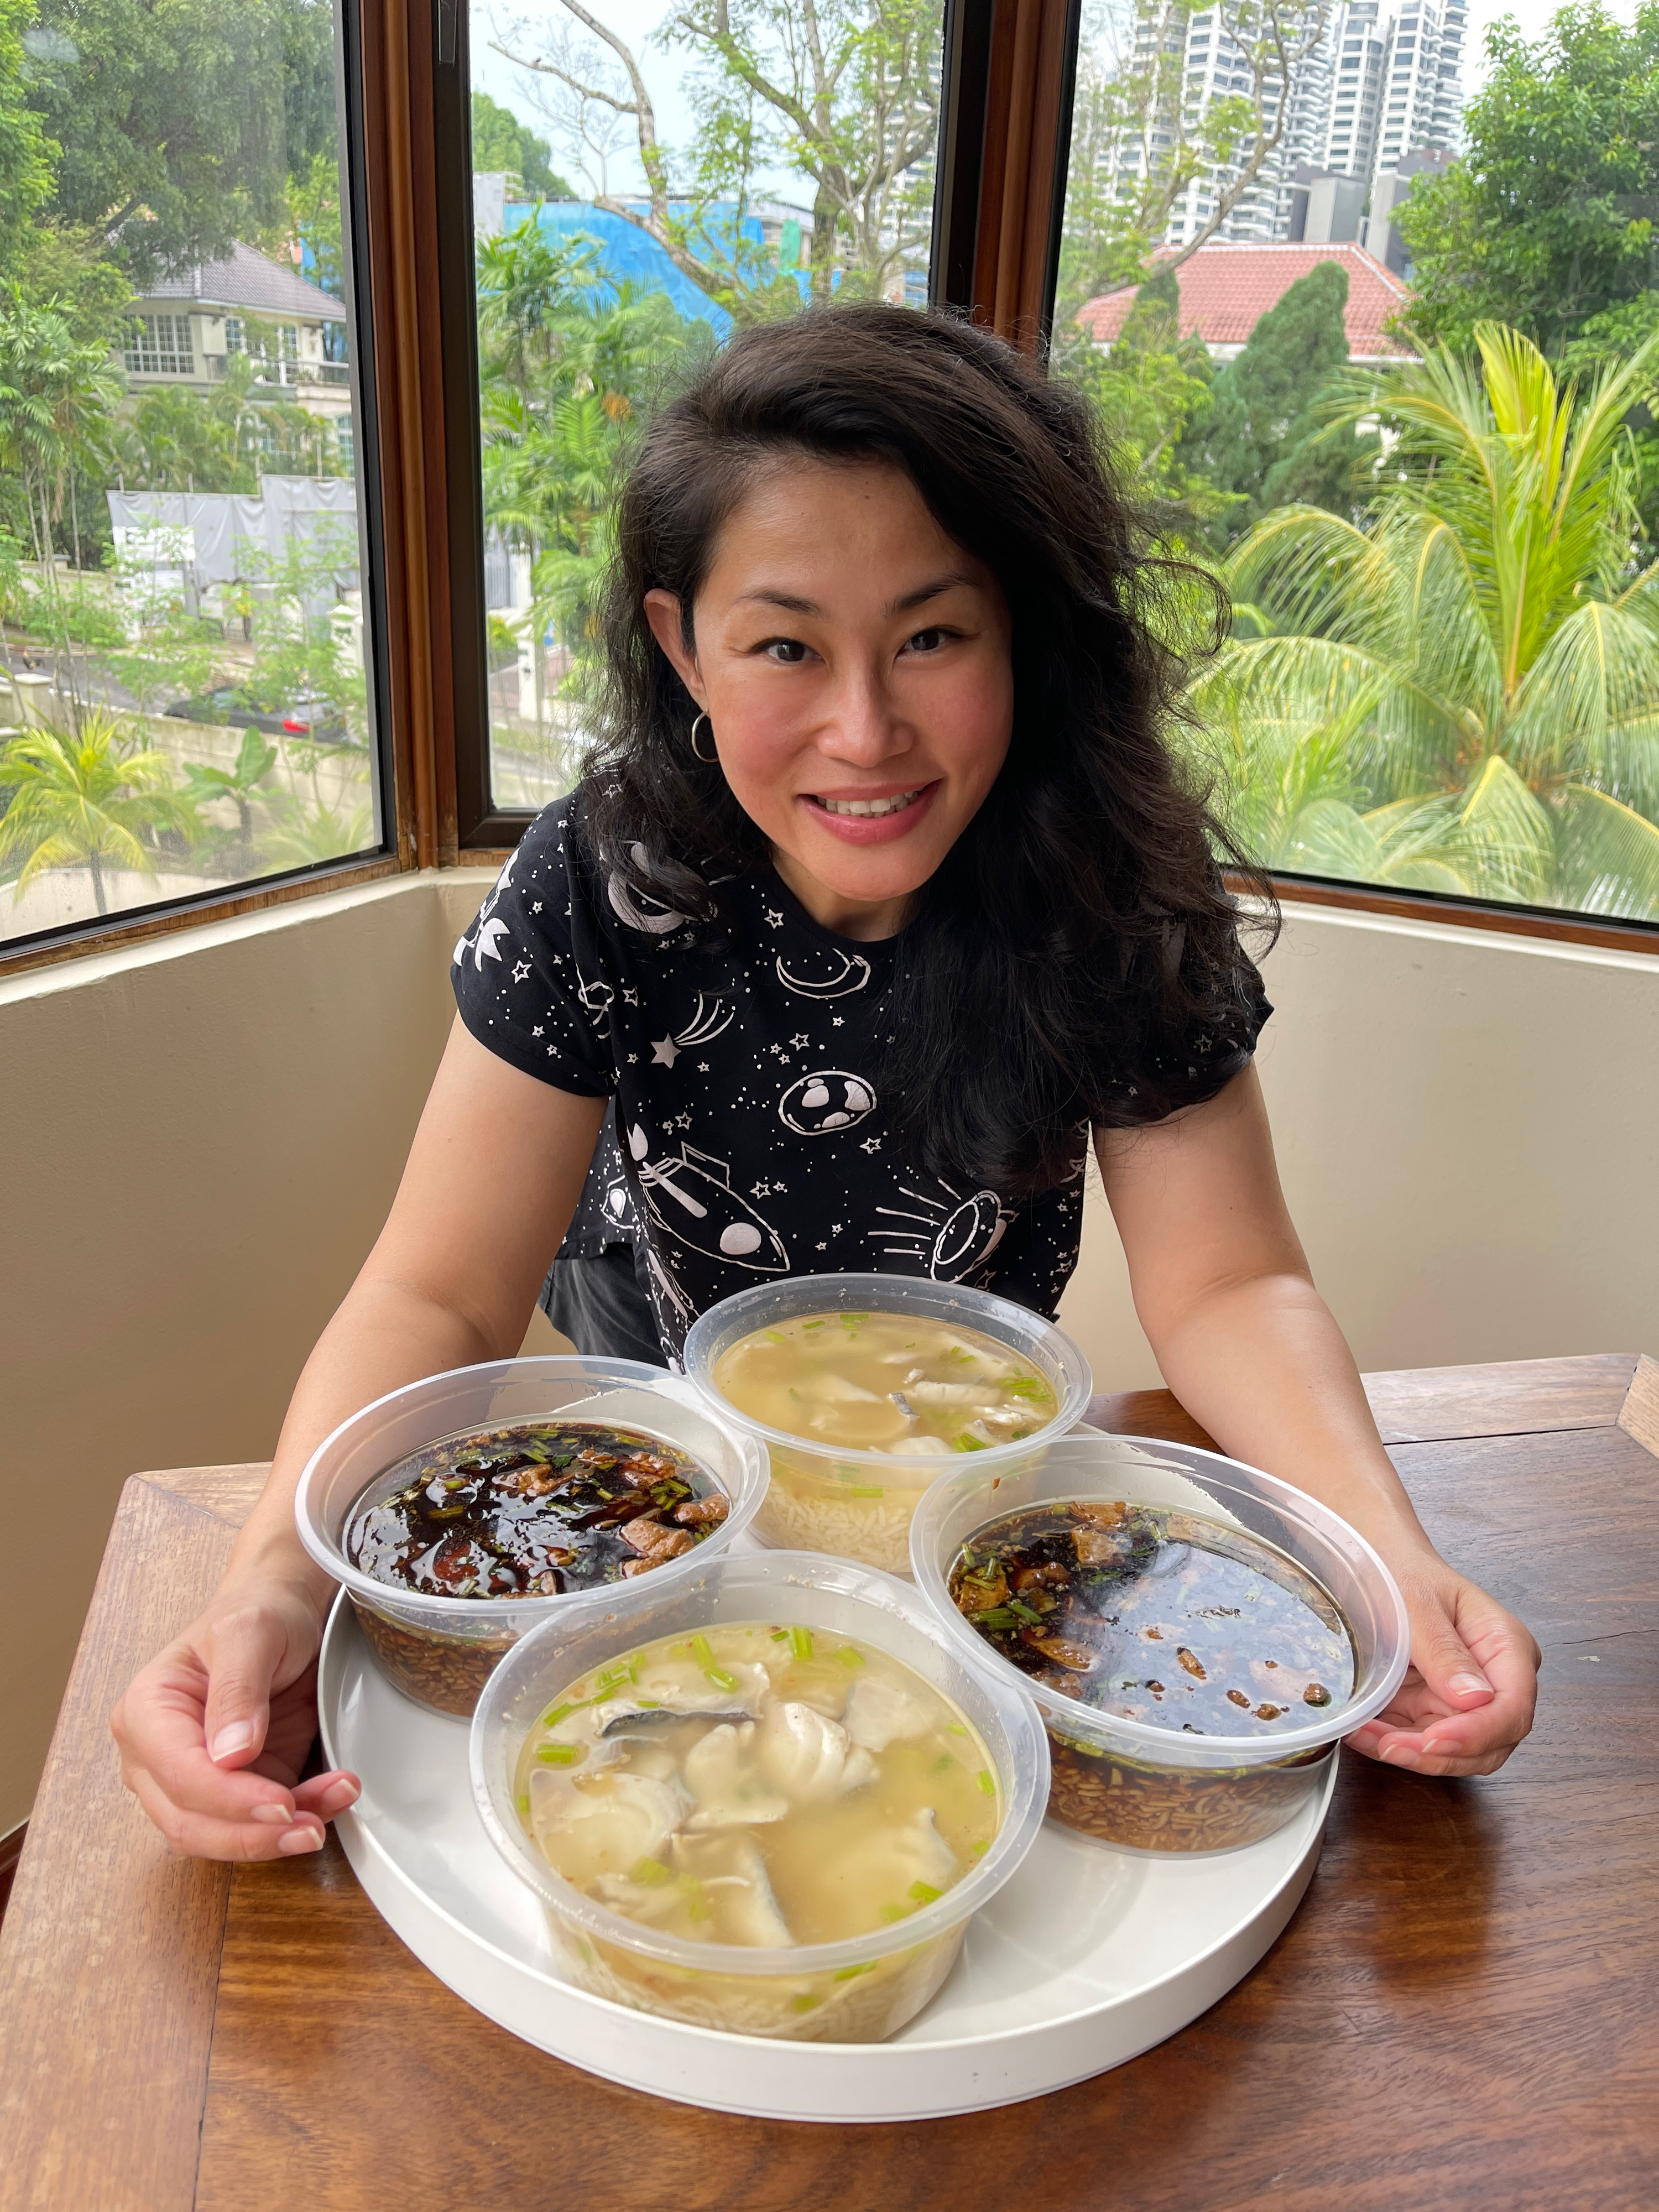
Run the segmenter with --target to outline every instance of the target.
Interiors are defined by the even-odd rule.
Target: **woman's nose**
[[[868,675],[848,678],[837,689],[830,716],[818,735],[818,747],[827,757],[852,764],[872,766],[910,749],[910,732],[896,711],[884,684]]]

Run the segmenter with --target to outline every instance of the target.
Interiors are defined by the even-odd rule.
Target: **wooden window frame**
[[[1568,910],[1494,902],[1425,891],[1396,891],[1331,878],[1273,872],[1268,875],[1274,894],[1283,904],[1314,907],[1395,920],[1490,932],[1659,958],[1659,924],[1576,915]],[[1248,891],[1251,887],[1244,878],[1231,879],[1237,889]]]

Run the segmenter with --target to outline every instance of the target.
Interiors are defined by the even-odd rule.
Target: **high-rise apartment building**
[[[1467,22],[1467,0],[1336,0],[1315,49],[1292,68],[1287,89],[1271,81],[1261,88],[1264,110],[1272,118],[1282,96],[1287,103],[1285,131],[1272,155],[1214,234],[1224,241],[1260,243],[1291,238],[1297,169],[1329,172],[1363,181],[1367,193],[1413,149],[1458,150],[1462,108],[1462,51]],[[1250,70],[1217,9],[1211,6],[1182,18],[1175,13],[1139,26],[1138,58],[1144,67],[1154,40],[1184,56],[1181,99],[1188,135],[1212,100],[1252,92]],[[1230,177],[1222,170],[1194,179],[1171,210],[1167,240],[1182,244],[1202,230]],[[1311,6],[1285,22],[1292,44],[1316,20]],[[1120,157],[1121,174],[1139,177],[1140,150],[1126,147]],[[1173,140],[1173,128],[1152,134],[1152,158]]]

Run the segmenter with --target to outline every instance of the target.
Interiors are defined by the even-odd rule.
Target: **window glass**
[[[361,520],[331,0],[182,0],[161,11],[142,0],[0,0],[0,946],[380,848],[381,835],[363,619]]]
[[[1216,13],[1239,50],[1232,77],[1204,92],[1184,76],[1195,46],[1177,7],[1144,0],[1086,33],[1079,64],[1053,355],[1054,370],[1088,390],[1170,549],[1206,568],[1231,598],[1231,636],[1191,682],[1192,743],[1233,838],[1279,872],[1659,924],[1659,300],[1645,229],[1607,218],[1659,195],[1659,127],[1632,129],[1631,86],[1659,82],[1659,15],[1529,11],[1520,28],[1495,3],[1474,13],[1348,0],[1319,9],[1237,3]],[[1342,51],[1364,36],[1375,99],[1340,100]],[[1280,50],[1289,59],[1288,97],[1276,101]]]
[[[768,0],[738,11],[720,1],[586,0],[580,12],[540,0],[525,13],[482,4],[471,10],[471,113],[492,800],[499,810],[536,809],[569,787],[583,745],[592,671],[592,605],[609,549],[608,504],[619,463],[656,395],[747,322],[793,313],[812,296],[878,296],[920,307],[927,296],[939,100],[941,14],[936,0]]]

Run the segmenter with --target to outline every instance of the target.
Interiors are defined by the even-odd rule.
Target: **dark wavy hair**
[[[1211,1094],[1247,1055],[1260,1019],[1260,990],[1215,854],[1229,848],[1168,743],[1185,668],[1164,639],[1177,629],[1213,645],[1224,605],[1207,577],[1154,558],[1082,398],[987,331],[945,313],[862,304],[818,309],[741,333],[658,413],[639,445],[618,504],[617,554],[605,598],[605,732],[585,765],[582,814],[599,866],[703,927],[719,924],[718,900],[704,877],[766,864],[769,849],[714,764],[698,762],[687,739],[696,707],[650,633],[641,602],[655,586],[678,596],[690,648],[696,599],[720,528],[758,471],[798,461],[885,462],[905,471],[945,533],[996,574],[1012,616],[1015,714],[1008,757],[991,793],[916,902],[898,943],[891,1040],[881,1075],[894,1139],[915,1166],[1016,1194],[1048,1189],[1076,1171],[1079,1124],[1133,1127]]]

